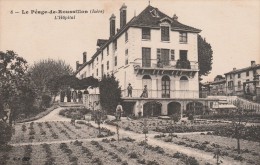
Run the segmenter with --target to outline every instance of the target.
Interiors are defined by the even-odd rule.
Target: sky
[[[119,27],[119,10],[124,2],[127,7],[127,20],[129,21],[135,14],[137,15],[149,5],[149,0],[62,0],[0,0],[0,51],[13,50],[28,61],[29,66],[40,60],[50,58],[63,60],[72,66],[74,70],[76,61],[82,62],[82,53],[86,51],[88,60],[95,52],[97,39],[107,39],[109,35],[109,19],[112,13],[116,15],[116,26]],[[248,67],[253,60],[260,64],[260,0],[165,0],[150,0],[150,4],[171,17],[176,13],[179,22],[202,30],[200,35],[205,38],[207,42],[211,44],[213,51],[213,58],[212,71],[207,77],[203,77],[203,81],[212,81],[217,74],[221,75],[230,71],[234,68],[238,68]],[[66,20],[54,19],[61,15],[67,16],[71,14],[36,14],[34,12],[49,11],[52,10],[83,10],[89,12],[84,14],[75,14],[75,19]],[[98,13],[89,13],[93,10],[101,11]]]

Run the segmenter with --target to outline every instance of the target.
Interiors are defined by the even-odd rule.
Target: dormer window
[[[156,9],[152,9],[154,10],[150,11],[153,17],[159,17],[158,13]]]
[[[169,30],[170,30],[169,26],[161,26],[161,41],[170,41]]]

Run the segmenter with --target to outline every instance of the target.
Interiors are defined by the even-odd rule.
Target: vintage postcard
[[[246,164],[253,165],[259,164],[260,160],[260,45],[260,1],[256,0],[140,0],[19,0],[0,0],[0,165],[28,164],[35,165],[94,165],[136,165],[140,164],[155,165],[242,165]]]

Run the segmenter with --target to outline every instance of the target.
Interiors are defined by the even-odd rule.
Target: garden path
[[[187,156],[192,156],[199,160],[203,160],[204,162],[208,162],[212,164],[213,164],[217,163],[215,159],[213,159],[213,154],[209,152],[206,152],[192,148],[181,146],[174,144],[170,144],[153,138],[155,134],[148,134],[148,144],[151,145],[155,146],[159,146],[165,149],[169,150],[173,153],[178,152],[176,151],[189,155]],[[59,107],[47,115],[40,119],[36,120],[35,121],[35,122],[56,121],[69,121],[71,120],[67,118],[59,115],[59,111],[64,108],[60,107]],[[139,134],[131,131],[127,131],[123,129],[119,129],[120,134],[120,138],[127,137],[129,137],[135,139],[136,141],[140,141],[144,140],[144,134]],[[228,157],[225,157],[225,158],[221,160],[223,161],[222,165],[240,165],[241,163],[232,159]],[[101,127],[103,127],[115,132],[117,131],[115,126],[105,124],[101,124]],[[38,145],[44,143],[50,143],[48,144],[55,143],[67,142],[76,141],[74,140],[68,140],[64,141],[59,141],[47,142],[29,143]],[[94,139],[77,139],[81,141],[96,140],[102,140],[102,138],[96,138]],[[98,127],[98,125],[93,121],[90,122],[93,126]],[[117,134],[116,134],[112,137],[116,139],[117,139]],[[12,144],[15,145],[20,145],[18,144]]]

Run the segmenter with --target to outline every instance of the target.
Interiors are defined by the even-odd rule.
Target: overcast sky
[[[89,60],[96,50],[96,42],[98,38],[108,39],[109,33],[109,18],[113,12],[116,16],[116,23],[119,28],[119,10],[124,2],[127,6],[127,20],[130,20],[135,14],[138,15],[149,4],[149,0],[112,0],[101,0],[97,1],[85,0],[70,0],[60,1],[40,0],[36,1],[22,0],[0,0],[0,51],[13,50],[28,61],[30,65],[41,59],[51,58],[64,60],[75,69],[75,62],[78,61],[82,62],[82,53],[87,50]],[[213,51],[213,68],[210,75],[203,80],[211,80],[218,74],[223,74],[231,70],[235,67],[240,68],[249,66],[251,60],[255,60],[259,65],[260,61],[260,0],[187,0],[183,1],[179,0],[150,0],[151,5],[157,8],[171,17],[175,14],[178,16],[178,20],[182,23],[202,30],[201,35],[211,44]],[[100,13],[76,14],[76,19],[72,20],[55,20],[54,17],[60,14],[30,14],[31,10],[45,11],[56,10],[89,10],[93,9],[104,10],[104,14]],[[21,14],[22,10],[28,10],[29,14]],[[15,13],[11,14],[11,11],[20,13]]]

